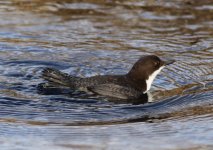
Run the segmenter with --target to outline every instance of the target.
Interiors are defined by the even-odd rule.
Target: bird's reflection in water
[[[150,102],[149,99],[149,94],[145,93],[146,94],[143,94],[139,97],[141,98],[133,99],[127,99],[129,100],[125,99],[121,99],[109,98],[108,101],[111,102],[112,102],[116,104],[126,104],[124,103],[128,104],[132,104],[135,105],[144,104]]]

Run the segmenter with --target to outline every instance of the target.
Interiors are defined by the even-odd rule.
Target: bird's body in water
[[[127,74],[121,75],[102,75],[85,78],[82,78],[69,75],[58,70],[49,68],[45,68],[42,73],[42,77],[50,83],[56,85],[68,87],[72,89],[80,90],[85,89],[96,94],[123,99],[138,99],[150,89],[153,81],[157,75],[165,66],[174,62],[175,61],[163,61],[158,57],[154,55],[149,55],[140,58],[133,66],[131,70]]]

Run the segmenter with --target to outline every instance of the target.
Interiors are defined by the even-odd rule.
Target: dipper
[[[158,57],[154,55],[142,56],[137,62],[136,62],[128,73],[123,75],[101,75],[84,78],[72,76],[55,69],[51,68],[45,68],[42,73],[42,77],[50,83],[57,85],[68,87],[72,89],[80,90],[86,90],[96,94],[122,99],[138,99],[150,89],[153,82],[158,73],[167,65],[172,64],[175,60],[171,60],[163,61]]]

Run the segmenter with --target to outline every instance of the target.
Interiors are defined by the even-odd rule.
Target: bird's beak
[[[164,63],[165,66],[168,65],[172,64],[176,61],[174,60],[165,60]]]

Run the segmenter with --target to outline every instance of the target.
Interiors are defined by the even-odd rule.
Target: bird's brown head
[[[133,66],[132,68],[127,75],[127,76],[131,78],[131,80],[135,81],[136,82],[143,82],[147,80],[151,77],[154,76],[153,79],[157,75],[164,66],[171,64],[175,61],[173,60],[168,60],[166,61],[162,60],[158,57],[154,55],[147,55],[149,56],[144,56],[139,59]]]

